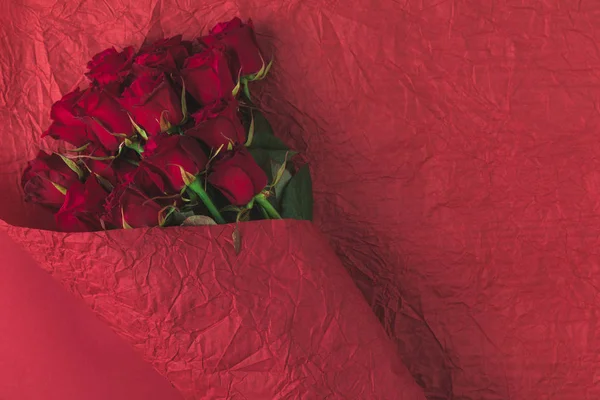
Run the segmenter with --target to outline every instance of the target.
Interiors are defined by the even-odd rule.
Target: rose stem
[[[280,215],[277,211],[270,203],[267,199],[263,192],[261,193],[256,196],[255,197],[256,202],[258,202],[260,206],[264,209],[271,219],[282,219]]]
[[[265,220],[266,219],[270,219],[269,215],[265,210],[264,208],[259,206],[259,208]]]
[[[204,189],[200,183],[200,179],[196,179],[187,187],[191,190],[198,195],[213,217],[218,224],[225,224],[226,222]]]

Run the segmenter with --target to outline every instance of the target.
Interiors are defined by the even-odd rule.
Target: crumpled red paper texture
[[[280,136],[304,154],[311,165],[316,199],[315,219],[396,344],[400,356],[431,399],[594,399],[600,397],[597,372],[600,355],[600,341],[597,337],[600,221],[597,216],[600,187],[598,82],[600,6],[590,1],[521,1],[323,0],[268,2],[261,0],[214,1],[168,0],[108,0],[102,2],[29,0],[1,3],[0,63],[2,82],[1,217],[11,224],[45,226],[41,216],[22,206],[17,185],[20,168],[37,150],[39,132],[47,126],[50,103],[80,82],[86,59],[108,45],[140,44],[147,33],[198,35],[216,22],[235,15],[254,18],[263,43],[270,45],[277,60],[258,97]]]
[[[241,224],[242,252],[236,256],[232,242],[233,226],[190,227],[123,230],[82,234],[61,233],[4,226],[10,236],[20,241],[29,253],[66,288],[89,305],[92,310],[172,383],[186,399],[311,399],[342,398],[423,400],[423,393],[397,356],[389,339],[325,239],[309,221],[259,221]]]
[[[50,276],[33,261],[31,257],[4,232],[0,232],[0,253],[2,257],[2,267],[0,271],[0,330],[2,337],[0,343],[0,396],[3,400],[22,399],[66,400],[182,400],[183,398],[165,377],[160,375],[137,355],[128,344],[119,339],[107,326],[96,318],[86,305],[67,292]]]

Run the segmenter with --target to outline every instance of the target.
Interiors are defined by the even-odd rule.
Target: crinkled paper
[[[228,252],[226,228],[156,231],[66,236],[39,231],[12,229],[13,237],[39,259],[39,263],[113,325],[139,328],[127,339],[147,358],[156,351],[155,367],[180,383],[182,392],[217,381],[216,392],[235,381],[249,390],[306,391],[304,398],[321,398],[323,393],[348,393],[348,379],[334,379],[342,371],[367,396],[396,399],[403,386],[390,383],[401,377],[385,366],[398,354],[431,399],[600,399],[597,371],[600,358],[598,331],[600,157],[598,89],[600,7],[593,1],[544,1],[308,0],[264,1],[128,0],[80,1],[23,0],[0,3],[1,206],[0,217],[12,226],[49,227],[48,222],[36,209],[23,207],[17,181],[24,163],[37,152],[40,132],[48,126],[50,104],[82,82],[86,60],[107,46],[140,45],[146,36],[184,34],[187,39],[203,33],[215,23],[235,15],[253,17],[261,42],[276,61],[269,77],[254,89],[278,136],[305,155],[311,167],[316,201],[315,228],[293,223],[246,225],[245,252],[235,261]],[[376,349],[364,348],[363,332],[379,337],[367,313],[343,315],[337,307],[356,298],[351,290],[331,289],[345,279],[329,265],[340,266],[324,244],[327,238],[396,346],[390,351],[379,341]],[[302,343],[292,339],[293,326],[305,332]],[[270,311],[251,302],[266,299]],[[308,243],[329,255],[320,257]],[[198,382],[199,371],[212,371]],[[168,324],[183,329],[179,337]],[[211,315],[206,321],[192,316]]]

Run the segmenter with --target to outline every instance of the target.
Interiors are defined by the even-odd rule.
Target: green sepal
[[[79,179],[83,179],[84,175],[84,173],[74,161],[68,158],[61,154],[57,153],[56,153],[71,170],[76,173]]]

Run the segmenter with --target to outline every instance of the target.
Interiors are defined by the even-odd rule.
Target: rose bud
[[[208,176],[208,182],[216,188],[234,205],[240,206],[248,204],[254,196],[260,193],[268,183],[268,179],[265,173],[255,161],[249,152],[242,147],[226,152],[225,152],[221,158],[215,161]]]
[[[148,196],[157,200],[166,200],[172,198],[176,201],[180,200],[174,196],[179,195],[179,192],[175,192],[175,190],[169,187],[166,178],[146,163],[142,162],[135,170],[125,175],[125,178],[123,182],[130,182]]]
[[[152,227],[162,225],[163,211],[163,207],[156,201],[150,198],[140,190],[131,184],[124,184],[115,188],[108,198],[105,204],[105,212],[102,218],[106,222],[118,227],[124,228]]]
[[[92,141],[93,138],[89,137],[88,133],[87,124],[82,120],[77,103],[83,94],[80,89],[77,89],[65,95],[58,101],[53,104],[51,108],[51,117],[53,122],[47,131],[42,134],[42,137],[49,136],[55,139],[63,140],[78,147],[82,146]]]
[[[147,166],[152,170],[160,174],[165,180],[165,187],[173,194],[178,193],[186,186],[191,183],[196,175],[205,170],[208,159],[201,146],[193,137],[179,135],[167,136],[161,136],[151,139],[146,147],[147,151],[144,156],[143,166]]]
[[[253,74],[261,70],[264,63],[255,35],[253,25],[250,19],[246,25],[239,18],[235,17],[231,21],[217,24],[214,28],[210,30],[209,36],[202,38],[202,41],[211,46],[216,40],[226,46],[227,50],[235,55],[234,72],[236,77],[240,70],[242,76]]]
[[[87,65],[89,71],[85,74],[93,83],[103,87],[110,84],[123,82],[131,70],[134,54],[134,50],[131,46],[125,48],[122,52],[118,52],[115,48],[109,48],[95,55]]]
[[[28,165],[24,171],[22,178],[22,185],[25,195],[25,201],[38,203],[54,209],[59,209],[63,203],[68,189],[74,184],[79,182],[79,174],[69,167],[63,159],[58,154],[50,154],[40,151],[35,159],[29,161]]]
[[[177,73],[178,69],[182,67],[184,60],[189,56],[191,49],[191,42],[187,41],[182,41],[182,34],[171,38],[159,40],[142,48],[136,57],[133,66],[134,71],[137,75],[150,71],[161,71],[169,73]]]
[[[206,48],[201,52],[190,57],[185,62],[181,72],[185,85],[186,89],[196,100],[202,104],[209,104],[221,98],[230,96],[235,86],[225,55],[220,47],[214,47],[210,48]]]
[[[238,111],[238,103],[231,95],[228,99],[220,99],[208,105],[192,115],[195,121],[195,126],[185,131],[183,134],[197,138],[212,148],[216,149],[223,145],[226,150],[229,143],[244,143],[246,139],[246,133],[241,121]]]
[[[90,152],[91,158],[83,158],[82,161],[91,173],[99,177],[100,180],[104,180],[114,187],[121,183],[125,182],[127,175],[135,171],[136,165],[139,161],[139,157],[135,151],[128,149],[123,149],[120,155],[116,158],[101,148],[97,148]]]
[[[150,135],[155,135],[166,130],[173,125],[179,125],[183,119],[183,115],[181,105],[181,97],[172,86],[163,73],[154,75],[152,74],[145,74],[138,77],[132,82],[131,86],[126,89],[122,95],[121,102],[125,108],[131,115],[134,121],[139,125]]]
[[[77,89],[66,95],[52,106],[51,116],[54,121],[50,127],[42,136],[49,136],[66,142],[78,147],[88,144],[98,144],[110,152],[118,149],[122,135],[129,135],[133,133],[133,127],[125,110],[112,96],[102,90],[92,89],[81,90]]]
[[[104,210],[103,206],[106,199],[109,194],[99,183],[95,176],[89,176],[85,183],[77,182],[72,185],[67,192],[64,203],[61,208],[55,216],[56,223],[59,230],[70,232],[79,232],[99,230],[103,228],[100,218]]]

